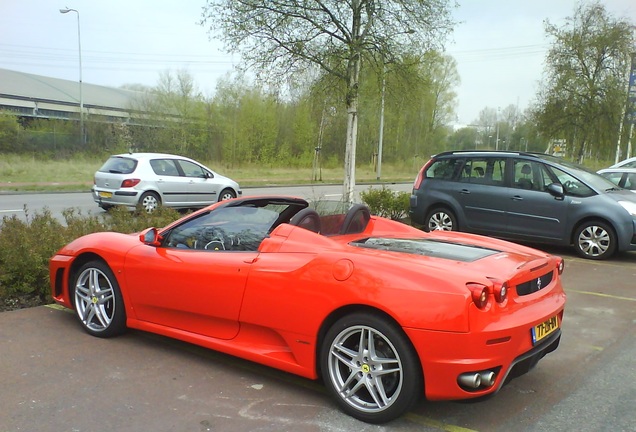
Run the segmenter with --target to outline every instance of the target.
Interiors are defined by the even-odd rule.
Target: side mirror
[[[565,192],[562,184],[558,183],[552,183],[547,186],[547,191],[558,200],[562,200],[564,198]]]
[[[141,242],[148,245],[157,246],[161,245],[161,236],[159,236],[157,228],[151,227],[153,228],[148,228],[140,233],[139,238]]]

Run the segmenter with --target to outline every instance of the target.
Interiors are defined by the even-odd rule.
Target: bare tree
[[[423,52],[441,43],[452,29],[451,8],[457,6],[453,0],[208,0],[203,10],[201,23],[209,28],[210,34],[223,40],[228,51],[240,53],[247,66],[256,70],[265,77],[279,78],[290,75],[311,65],[317,65],[328,74],[344,82],[346,86],[347,127],[345,151],[344,201],[352,202],[355,183],[355,162],[358,122],[359,80],[364,58],[380,65],[386,62],[397,62],[404,52]]]

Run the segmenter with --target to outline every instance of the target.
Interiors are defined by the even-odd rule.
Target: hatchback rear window
[[[118,174],[128,174],[132,173],[135,169],[137,165],[137,160],[129,158],[121,157],[110,157],[99,170],[99,172],[113,173]]]

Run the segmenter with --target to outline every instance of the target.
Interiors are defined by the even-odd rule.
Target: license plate
[[[112,193],[110,192],[99,192],[99,196],[103,198],[112,198]]]
[[[531,330],[533,345],[535,345],[540,341],[549,335],[554,332],[559,328],[559,324],[558,317],[554,316],[544,322],[534,326]]]

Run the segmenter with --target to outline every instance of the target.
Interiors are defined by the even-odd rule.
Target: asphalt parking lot
[[[542,360],[535,369],[507,385],[495,397],[479,402],[422,402],[405,416],[386,425],[369,425],[342,414],[326,394],[321,384],[188,344],[133,330],[122,337],[106,340],[92,337],[83,332],[73,313],[54,307],[41,307],[0,313],[0,431],[154,431],[329,431],[447,431],[451,432],[488,431],[636,431],[636,253],[624,254],[610,261],[595,262],[574,257],[566,250],[552,250],[566,258],[564,285],[568,295],[561,347]]]

